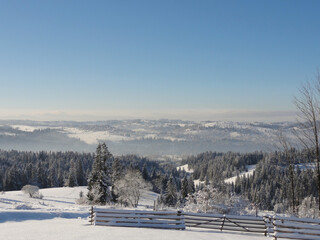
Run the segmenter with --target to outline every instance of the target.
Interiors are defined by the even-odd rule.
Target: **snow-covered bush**
[[[282,203],[278,203],[274,205],[274,212],[278,214],[285,213],[286,213],[289,207],[288,201],[284,200]]]
[[[316,198],[311,196],[304,198],[301,203],[298,207],[298,213],[299,217],[315,218],[319,216],[319,210]]]
[[[202,188],[202,189],[191,195],[189,193],[184,209],[184,211],[194,212],[211,213],[227,214],[246,215],[251,215],[255,213],[255,210],[249,202],[249,201],[235,195],[230,197],[228,195],[218,191],[214,188],[210,186],[206,186]]]
[[[76,199],[76,204],[83,205],[84,205],[88,204],[88,200],[84,195],[82,191],[80,191],[79,193],[79,197],[80,198]]]
[[[40,193],[39,192],[39,187],[32,185],[26,185],[21,189],[24,193],[29,195],[29,197],[34,198],[38,198],[42,199],[43,197],[44,196]]]

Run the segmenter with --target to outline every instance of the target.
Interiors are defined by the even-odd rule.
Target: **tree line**
[[[12,151],[0,150],[0,191],[20,190],[24,185],[34,185],[40,188],[45,188],[69,186],[86,186],[95,160],[96,153],[80,153],[71,151],[65,152],[52,152],[42,151],[38,152],[10,150]],[[111,157],[122,173],[129,168],[138,170],[151,185],[152,190],[159,193],[165,188],[166,180],[172,174],[178,178],[178,174],[173,163],[167,162],[161,162],[152,160],[145,157],[141,157],[136,155],[122,155],[124,156]]]

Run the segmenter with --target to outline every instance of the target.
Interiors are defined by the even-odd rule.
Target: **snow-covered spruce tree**
[[[102,144],[99,144],[97,148],[93,165],[92,170],[89,176],[88,181],[88,192],[87,196],[89,201],[93,204],[99,204],[103,205],[112,201],[111,185],[112,186],[111,174],[112,154],[109,152],[105,143]]]
[[[75,164],[73,160],[71,160],[71,166],[69,170],[68,178],[66,184],[66,186],[70,187],[74,187],[78,185],[77,183],[76,174]]]
[[[84,174],[83,164],[82,160],[78,159],[76,162],[75,169],[76,178],[78,186],[84,186],[86,185],[85,172]]]
[[[121,163],[120,162],[119,158],[115,158],[112,164],[112,182],[115,182],[121,178],[122,176],[123,167]]]
[[[150,178],[149,177],[146,164],[145,163],[142,170],[142,175],[143,177],[146,181]]]
[[[188,180],[186,175],[182,180],[181,185],[181,196],[184,200],[188,195]]]
[[[165,196],[165,204],[169,206],[175,206],[177,202],[177,189],[175,180],[173,176],[171,175],[167,184],[167,186]]]
[[[192,175],[189,179],[188,177],[188,194],[193,194],[195,192],[195,188],[193,176]]]
[[[123,167],[121,163],[120,162],[119,158],[115,158],[112,164],[112,197],[113,201],[116,202],[118,201],[118,196],[115,190],[115,183],[122,177],[123,173]]]
[[[66,185],[69,187],[73,187],[77,186],[77,182],[74,169],[72,168],[70,168],[68,177]]]

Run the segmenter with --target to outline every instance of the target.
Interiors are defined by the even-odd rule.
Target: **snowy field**
[[[93,226],[89,225],[88,219],[89,206],[78,205],[74,202],[79,196],[80,191],[86,192],[86,187],[81,187],[69,188],[61,188],[43,189],[39,191],[43,194],[43,199],[32,199],[20,191],[15,191],[0,193],[0,231],[1,239],[12,240],[28,239],[64,240],[75,239],[79,240],[84,239],[129,239],[133,240],[168,239],[182,239],[186,240],[197,239],[209,240],[214,239],[228,240],[235,239],[239,240],[270,239],[260,235],[226,232],[212,231],[196,229],[174,230],[131,228],[115,227]],[[140,209],[151,208],[158,195],[151,192],[143,192],[141,202],[139,206]]]

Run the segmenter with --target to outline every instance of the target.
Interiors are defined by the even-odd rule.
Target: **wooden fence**
[[[311,219],[295,218],[289,217],[291,218],[281,217],[273,217],[274,233],[273,235],[275,240],[279,238],[293,239],[297,239],[310,240],[320,239],[320,220],[318,219]]]
[[[150,211],[126,210],[107,209],[91,208],[90,213],[89,222],[94,225],[113,226],[136,227],[158,228],[171,229],[185,229],[185,227],[210,229],[224,231],[238,231],[250,233],[260,233],[266,236],[272,236],[276,239],[280,238],[309,240],[320,239],[320,219],[310,219],[278,217],[267,216],[263,217],[238,216],[230,215],[194,213],[183,212]]]
[[[91,211],[90,222],[95,225],[112,226],[135,227],[153,228],[176,229],[185,229],[185,224],[184,217],[178,212],[166,212],[146,211],[130,210],[126,210],[104,209],[92,208]]]
[[[271,232],[273,232],[272,226],[269,222],[269,220],[262,217],[238,216],[229,215],[213,214],[205,214],[191,213],[183,212],[182,215],[185,216],[185,226],[193,228],[201,228],[217,230],[224,231],[222,230],[231,231],[239,231],[251,233],[262,233],[266,236]]]
[[[262,233],[267,236],[269,233],[273,232],[273,225],[269,222],[269,218],[256,217],[227,215],[194,213],[181,212],[151,211],[123,210],[91,208],[89,220],[90,223],[95,225],[114,226],[137,227],[162,228],[173,229],[185,229],[185,227],[196,228],[201,228],[224,231],[239,231],[251,233]]]

